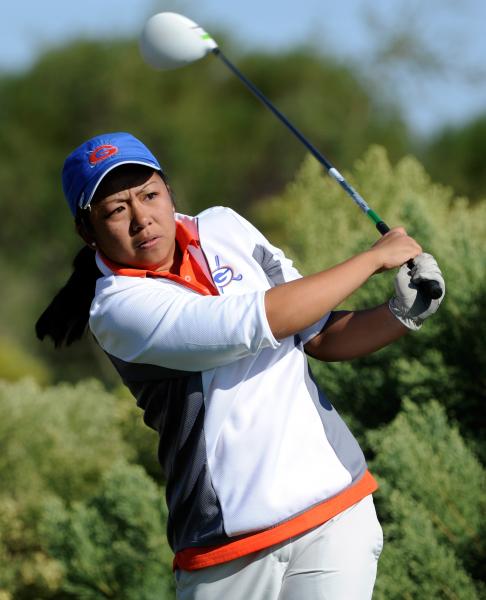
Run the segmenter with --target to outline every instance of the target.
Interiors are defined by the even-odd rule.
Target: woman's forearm
[[[272,331],[277,340],[293,335],[318,321],[323,315],[332,310],[362,285],[381,266],[377,262],[373,252],[368,251],[357,255],[346,261],[325,271],[274,287],[267,291],[265,295],[265,306],[267,318]]]
[[[410,238],[402,228],[394,228],[381,238],[368,250],[355,256],[336,266],[322,272],[280,285],[267,291],[265,295],[265,307],[267,319],[273,334],[278,340],[293,335],[317,322],[323,315],[332,310],[363,284],[377,271],[396,268],[422,252],[421,248],[414,239]]]
[[[317,359],[328,362],[348,360],[368,355],[400,338],[409,330],[396,319],[389,309],[387,303],[374,308],[352,312],[337,312],[332,315],[323,331],[305,346],[306,352]]]

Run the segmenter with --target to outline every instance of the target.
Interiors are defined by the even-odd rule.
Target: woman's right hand
[[[403,227],[397,227],[392,229],[373,244],[369,251],[376,263],[376,272],[379,272],[399,267],[404,264],[410,259],[412,259],[422,253],[422,248],[413,238],[408,235]]]

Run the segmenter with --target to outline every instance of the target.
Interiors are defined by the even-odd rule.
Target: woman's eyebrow
[[[106,204],[114,202],[122,202],[127,201],[128,198],[124,197],[121,197],[117,195],[112,195],[114,196],[103,198],[100,203],[101,205]]]
[[[155,183],[157,183],[156,181],[152,180],[150,180],[143,185],[137,193],[136,191],[136,195],[138,195],[144,192],[146,188]]]
[[[123,202],[129,200],[129,196],[120,196],[120,194],[124,194],[127,190],[126,189],[122,189],[100,199],[97,203],[101,205],[106,203],[115,202]],[[136,192],[136,196],[142,194],[146,189],[148,187],[153,184],[157,183],[156,181],[152,180],[147,182]]]

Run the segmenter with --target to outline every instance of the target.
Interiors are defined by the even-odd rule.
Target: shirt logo
[[[216,269],[212,271],[212,276],[214,282],[218,288],[220,294],[224,294],[224,289],[227,285],[233,281],[241,281],[243,277],[243,274],[235,275],[233,268],[227,265],[222,265],[218,256],[215,255]]]
[[[90,164],[93,166],[100,162],[117,153],[118,151],[118,147],[109,144],[105,144],[99,146],[92,151],[89,155],[88,159]]]

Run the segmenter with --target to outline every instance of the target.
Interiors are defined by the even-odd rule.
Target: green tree
[[[39,506],[32,506],[33,500],[28,507],[24,501],[9,494],[7,490],[3,489],[0,493],[0,600],[27,600],[34,598],[41,600],[58,598],[57,594],[64,576],[62,565],[46,551],[43,539],[38,530],[40,518]],[[37,503],[42,501],[42,496],[36,496]],[[8,481],[2,480],[8,485]]]
[[[150,445],[155,450],[154,440],[134,409],[134,399],[116,397],[106,392],[100,383],[91,380],[74,386],[63,384],[44,389],[32,381],[0,382],[0,563],[0,599],[60,599],[88,597],[88,573],[101,569],[101,588],[124,584],[128,596],[116,595],[111,597],[137,597],[133,586],[140,585],[140,598],[154,597],[157,586],[160,594],[171,586],[170,555],[164,532],[166,514],[162,499],[162,489],[140,468],[126,463],[143,458],[155,472],[155,467],[148,457]],[[111,559],[98,566],[89,562],[111,552]],[[135,445],[143,441],[142,428],[147,432],[149,441],[139,447]],[[143,573],[147,579],[145,588],[139,583]],[[92,586],[99,581],[93,575]],[[147,564],[142,567],[139,562],[145,559]],[[79,583],[79,591],[72,592]]]
[[[85,497],[97,488],[102,474],[119,457],[130,456],[130,449],[124,442],[118,428],[115,398],[106,392],[98,382],[92,381],[73,386],[63,384],[55,387],[43,389],[33,382],[27,380],[12,384],[0,381],[0,478],[4,483],[1,490],[18,499],[36,498],[44,494],[55,494],[68,501]]]
[[[66,508],[61,501],[51,501],[43,514],[40,529],[51,555],[59,561],[65,575],[60,588],[69,598],[82,598],[86,600],[104,598],[116,598],[120,600],[153,600],[173,597],[173,579],[170,567],[170,553],[165,535],[166,513],[162,506],[159,490],[140,467],[119,462],[106,472],[95,495],[83,502],[76,503],[70,508]]]
[[[381,489],[376,496],[379,514],[384,521],[385,546],[380,561],[376,592],[376,599],[445,598],[467,600],[479,599],[486,590],[479,580],[486,555],[484,540],[484,512],[486,505],[484,497],[485,473],[477,459],[466,446],[456,427],[448,422],[444,409],[436,401],[420,406],[404,399],[404,409],[391,424],[367,434],[375,456],[370,466],[379,477]]]
[[[434,136],[426,145],[423,154],[423,160],[433,177],[437,180],[453,186],[457,193],[465,195],[475,201],[486,198],[486,175],[484,167],[484,157],[486,150],[486,113],[461,126],[445,128]]]

